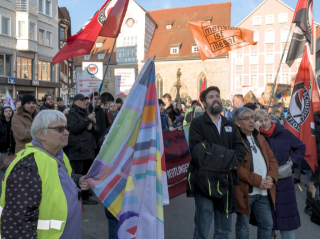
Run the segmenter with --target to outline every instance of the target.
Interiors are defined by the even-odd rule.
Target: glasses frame
[[[65,126],[61,126],[51,127],[47,127],[47,129],[57,129],[59,133],[64,133],[66,129],[68,132],[70,127],[71,126],[67,125]]]

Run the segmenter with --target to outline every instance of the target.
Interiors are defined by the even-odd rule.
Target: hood
[[[276,123],[275,122],[276,126],[272,135],[270,136],[272,137],[282,132],[284,128],[285,127],[280,124],[280,123]]]

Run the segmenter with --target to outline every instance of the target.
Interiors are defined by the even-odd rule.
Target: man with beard
[[[44,99],[44,103],[42,106],[41,104],[40,111],[50,109],[48,110],[53,110],[54,108],[54,104],[53,95],[49,93],[47,93],[46,95],[45,93]]]
[[[220,114],[223,110],[222,103],[220,96],[220,92],[219,88],[215,86],[211,86],[200,94],[200,99],[206,110],[203,115],[193,119],[190,126],[189,137],[189,145],[191,153],[192,154],[194,148],[199,144],[204,144],[217,145],[227,150],[233,150],[238,162],[241,163],[245,155],[245,149],[240,135],[235,124],[231,121],[228,120]],[[199,188],[203,186],[197,184],[197,176],[200,168],[192,158],[188,172],[188,176],[187,197],[195,197],[195,222],[194,239],[207,239],[212,219],[214,214],[214,238],[229,238],[232,228],[232,215],[236,210],[236,202],[234,192],[234,188],[229,188],[230,192],[233,191],[230,196],[231,200],[227,204],[227,211],[222,211],[219,204],[200,193]],[[212,160],[220,156],[219,152],[212,152]],[[212,183],[212,185],[217,185],[219,191],[219,181]]]
[[[62,98],[61,97],[57,97],[58,110],[61,112],[62,112],[67,108],[64,104],[64,102]]]

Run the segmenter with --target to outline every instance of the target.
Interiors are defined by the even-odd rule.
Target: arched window
[[[198,98],[200,95],[200,93],[202,85],[205,79],[205,88],[207,88],[207,75],[206,77],[205,73],[202,72],[199,76],[198,79],[198,92],[197,90],[198,94]]]
[[[163,81],[160,75],[158,73],[156,80],[156,86],[158,98],[161,99],[163,95]]]

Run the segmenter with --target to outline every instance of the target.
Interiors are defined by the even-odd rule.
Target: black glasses
[[[50,127],[46,128],[49,129],[57,129],[59,133],[64,133],[65,129],[66,130],[68,131],[70,127],[68,126],[70,125],[65,125],[67,126],[62,126]]]
[[[251,118],[254,122],[255,118],[255,116],[245,116],[247,117],[243,117],[243,118],[239,120],[249,121]]]

